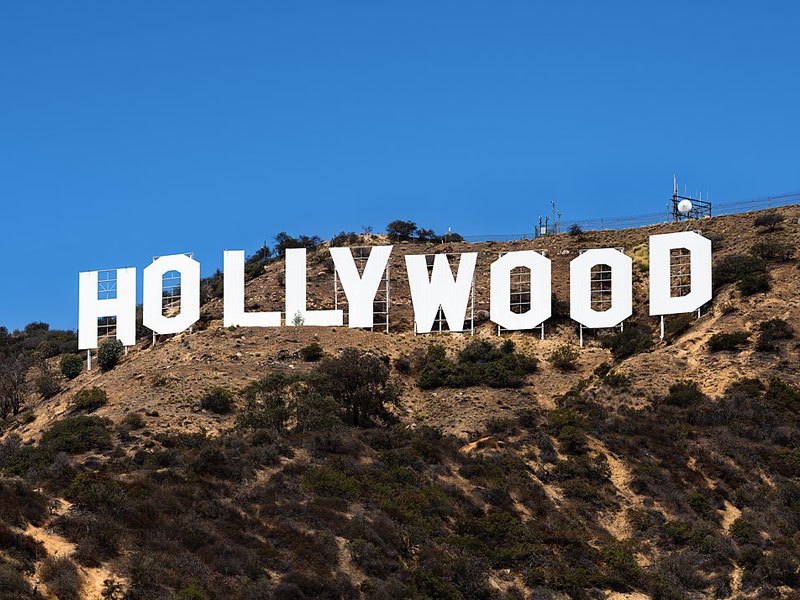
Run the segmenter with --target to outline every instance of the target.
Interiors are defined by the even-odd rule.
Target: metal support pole
[[[583,346],[583,328],[582,324],[579,324],[579,342],[581,349]]]
[[[337,272],[334,268],[334,310],[338,310],[339,306],[338,305],[338,283]]]
[[[91,350],[87,348],[87,372],[91,370],[92,366],[91,357]]]
[[[665,333],[664,326],[664,317],[665,316],[661,315],[660,320],[660,339],[663,340],[664,338]]]
[[[474,321],[475,289],[475,280],[473,275],[472,285],[471,290],[471,335],[474,336]]]
[[[388,335],[389,331],[390,294],[390,261],[387,261],[386,272],[386,313],[385,317],[386,321],[385,330]]]

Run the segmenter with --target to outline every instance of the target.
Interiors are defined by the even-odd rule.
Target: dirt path
[[[29,525],[24,533],[42,543],[49,557],[72,557],[76,551],[75,545],[53,531],[48,526],[40,527]],[[90,568],[77,565],[79,574],[81,575],[82,585],[81,596],[87,600],[96,600],[100,598],[105,580],[116,576],[105,566]],[[52,520],[64,514],[71,509],[72,505],[64,499],[58,499],[58,504],[54,511]],[[36,579],[40,581],[40,565],[36,571]]]

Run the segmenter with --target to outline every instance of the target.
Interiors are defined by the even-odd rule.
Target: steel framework
[[[382,297],[376,296],[373,302],[373,327],[367,328],[371,331],[382,330],[387,334],[389,330],[390,284],[390,263],[388,260],[377,290],[383,292]],[[358,273],[362,277],[371,252],[372,246],[357,246],[350,248]],[[348,301],[340,284],[336,270],[334,268],[334,308],[343,310],[347,314],[348,306]]]
[[[510,294],[509,303],[511,311],[518,314],[527,313],[531,308],[531,299],[533,283],[531,269],[524,267],[515,267],[510,274]],[[539,325],[531,329],[534,330],[540,330],[540,334],[542,341],[545,337],[545,324],[544,321]],[[497,327],[497,334],[500,335],[504,332],[509,330],[499,325]],[[538,253],[547,256],[547,250],[537,250]],[[507,252],[500,252],[498,257],[502,257]]]
[[[469,321],[469,329],[470,335],[474,335],[475,317],[475,273],[473,272],[470,288],[470,314],[469,319],[465,319],[465,323]],[[432,331],[427,333],[440,333],[450,331],[443,309],[440,305],[433,323]],[[429,280],[432,275],[434,261],[437,254],[426,254],[425,256]],[[449,259],[453,256],[460,256],[455,254],[443,253],[452,269],[453,266]],[[465,328],[456,333],[462,333],[466,331]],[[421,333],[416,331],[416,320],[415,323],[415,334]]]
[[[590,274],[590,306],[594,311],[603,312],[611,308],[613,299],[612,288],[612,270],[610,266],[605,264],[599,264],[592,267]],[[586,328],[579,322],[579,342],[581,347],[583,347],[583,330]],[[619,323],[620,332],[624,330],[624,321]],[[616,247],[617,250],[624,253],[624,247]],[[587,251],[590,249],[580,249],[579,254]]]

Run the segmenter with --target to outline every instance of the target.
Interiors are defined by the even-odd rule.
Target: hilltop
[[[794,254],[800,243],[800,206],[770,210],[784,218],[773,232],[753,224],[762,211],[709,218],[690,224],[714,241],[715,294],[700,315],[668,317],[666,339],[658,340],[656,319],[647,316],[647,240],[650,235],[687,229],[686,223],[504,242],[397,242],[391,260],[390,333],[312,327],[224,329],[221,298],[210,296],[193,331],[152,342],[146,333],[113,370],[83,372],[47,398],[29,392],[21,413],[4,421],[0,453],[2,513],[0,583],[8,598],[100,598],[117,598],[733,598],[797,598],[800,533],[800,369],[794,332],[800,332],[800,264]],[[415,335],[403,255],[478,251],[475,314],[488,310],[489,265],[500,253],[519,249],[545,249],[552,263],[555,314],[542,341],[537,331],[497,335],[496,327],[483,317],[470,334]],[[325,401],[333,387],[315,383],[347,347],[376,358],[397,397],[384,416],[356,427],[343,418],[298,428],[291,417],[281,426],[243,425],[250,410],[246,387],[265,377],[285,376],[276,398],[338,409]],[[570,262],[583,248],[620,247],[634,259],[634,314],[623,332],[585,333],[585,347],[576,352],[577,326],[564,314]],[[249,271],[245,298],[248,310],[283,310],[283,260],[273,259]],[[308,308],[333,308],[333,269],[325,242],[308,253]],[[76,393],[99,387],[107,397],[90,411],[75,407]],[[233,407],[213,413],[204,400],[217,387]],[[302,350],[312,344],[321,346],[322,362],[305,360]],[[442,372],[478,373],[478,383],[463,376],[456,387]],[[497,360],[503,370],[490,386],[485,363]],[[368,235],[347,245],[386,243],[384,236]],[[518,364],[531,365],[524,374],[506,372]],[[55,371],[60,356],[46,359]]]

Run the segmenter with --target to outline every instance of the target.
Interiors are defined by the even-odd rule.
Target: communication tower
[[[707,201],[700,199],[678,194],[678,188],[675,174],[673,177],[673,193],[670,206],[671,222],[677,222],[711,216],[711,203]]]

